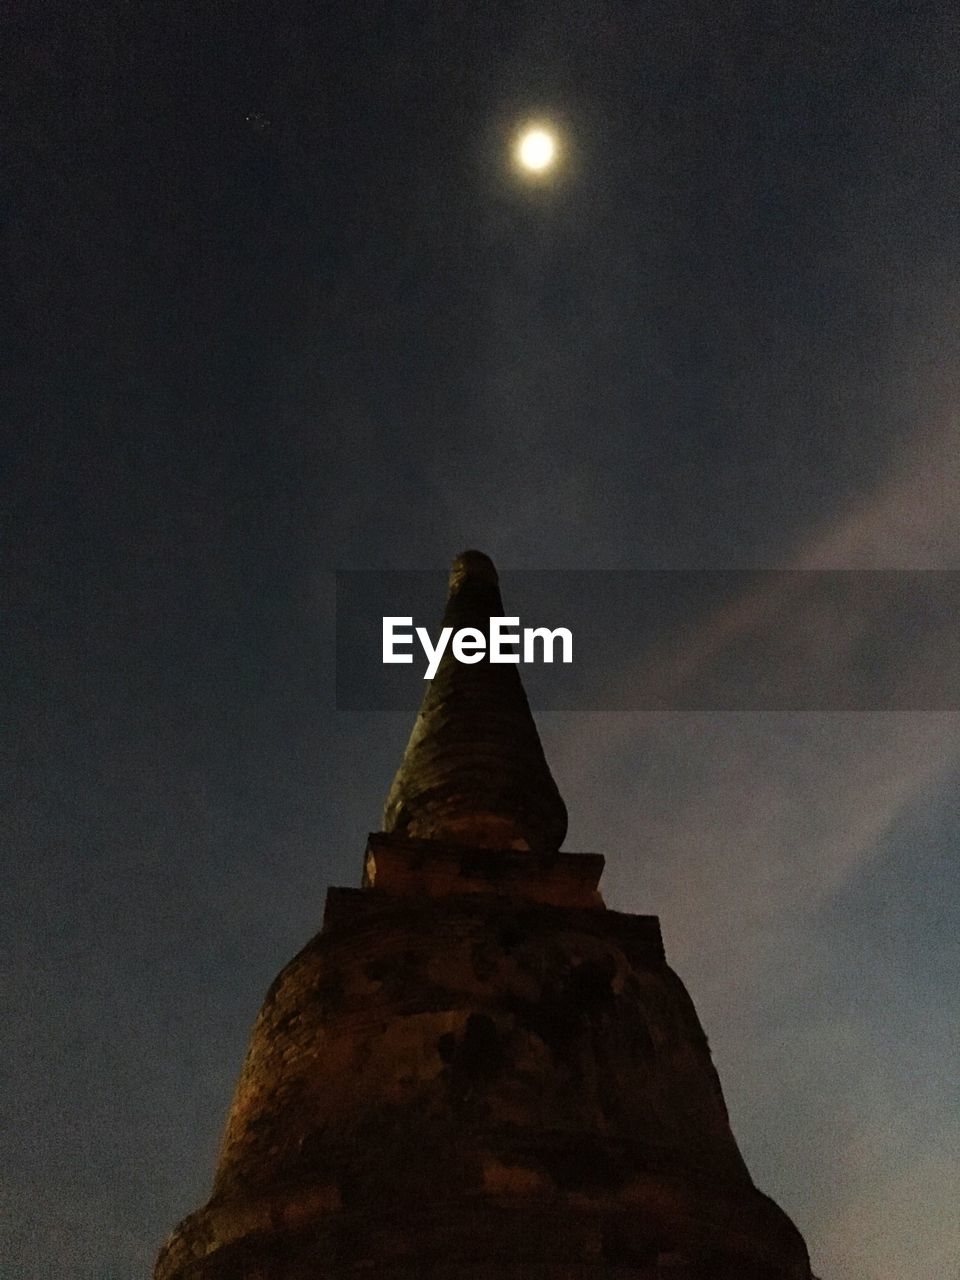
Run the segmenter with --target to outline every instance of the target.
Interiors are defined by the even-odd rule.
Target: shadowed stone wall
[[[646,1276],[768,1278],[809,1276],[804,1244],[785,1216],[754,1188],[735,1143],[707,1043],[686,990],[665,962],[657,919],[613,913],[600,907],[550,906],[498,892],[503,883],[491,875],[486,889],[442,897],[368,890],[332,890],[324,929],[277,977],[260,1012],[231,1109],[212,1200],[182,1226],[157,1265],[157,1280],[379,1276]],[[423,864],[423,841],[407,852]],[[403,855],[405,843],[392,838],[393,856]]]

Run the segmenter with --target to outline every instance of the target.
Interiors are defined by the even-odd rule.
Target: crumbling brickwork
[[[323,929],[277,977],[259,1013],[229,1115],[211,1200],[182,1224],[161,1253],[154,1280],[344,1280],[355,1276],[439,1280],[811,1280],[805,1245],[786,1215],[754,1187],[731,1132],[719,1081],[691,999],[664,957],[658,920],[606,910],[597,889],[602,858],[560,852],[544,843],[549,813],[562,826],[543,755],[528,749],[523,768],[540,799],[513,812],[499,763],[437,770],[438,745],[417,737],[413,751],[428,760],[432,788],[421,787],[416,761],[405,760],[392,801],[441,815],[432,839],[411,833],[407,823],[369,837],[362,889],[330,889]],[[474,805],[483,833],[513,822],[509,846],[466,845]],[[452,675],[445,686],[444,719],[464,693]],[[462,763],[468,741],[459,727],[456,735]],[[490,606],[489,571],[481,594]]]

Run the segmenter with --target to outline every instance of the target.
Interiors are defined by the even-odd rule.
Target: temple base
[[[156,1272],[158,1280],[343,1280],[365,1275],[401,1280],[666,1280],[810,1280],[805,1248],[792,1223],[761,1194],[726,1201],[661,1179],[634,1183],[616,1206],[602,1195],[574,1206],[564,1196],[490,1199],[481,1205],[452,1203],[428,1213],[406,1214],[385,1210],[365,1213],[321,1212],[311,1221],[298,1223],[289,1201],[249,1210],[248,1227],[260,1216],[260,1228],[216,1244],[210,1234],[212,1207],[202,1215],[211,1252],[199,1257],[182,1236],[172,1241]]]
[[[231,1111],[212,1199],[174,1234],[157,1263],[156,1280],[344,1280],[369,1275],[389,1280],[654,1280],[810,1280],[806,1249],[790,1220],[753,1186],[732,1135],[705,1037],[684,986],[666,964],[657,918],[612,912],[596,905],[553,905],[513,893],[525,879],[521,854],[456,850],[393,838],[373,844],[372,889],[330,889],[323,931],[279,974],[260,1012]],[[595,903],[591,860],[565,854],[546,869],[544,893]]]

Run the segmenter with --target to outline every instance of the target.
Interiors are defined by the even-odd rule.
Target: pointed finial
[[[566,835],[567,813],[546,761],[516,664],[458,663],[449,646],[427,689],[405,753],[384,805],[384,831],[469,846],[557,851]],[[443,624],[455,630],[472,626],[488,635],[490,617],[505,615],[493,561],[479,551],[469,550],[456,557],[451,568]]]

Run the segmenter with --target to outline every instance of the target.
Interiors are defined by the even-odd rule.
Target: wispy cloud
[[[960,715],[904,712],[840,714],[697,714],[615,715],[543,721],[548,749],[576,824],[569,847],[599,847],[609,854],[606,897],[615,908],[661,914],[670,958],[693,991],[716,1052],[738,1133],[765,1188],[781,1195],[808,1235],[815,1263],[827,1280],[935,1280],[960,1274],[960,1243],[945,1221],[957,1187],[958,1168],[943,1135],[931,1142],[916,1116],[942,1106],[920,1081],[892,1123],[887,1088],[899,1010],[892,1008],[887,1040],[870,1023],[838,1010],[832,1028],[808,1002],[829,963],[832,937],[825,913],[836,896],[884,850],[903,815],[933,796],[960,756]],[[799,544],[791,568],[955,568],[960,560],[960,432],[952,422],[924,437],[872,495],[858,499]],[[703,660],[739,630],[756,625],[770,601],[742,599],[707,623],[697,642]],[[806,1187],[789,1147],[806,1146],[799,1168],[817,1177]],[[852,936],[870,922],[853,916],[845,926]],[[771,1152],[765,1134],[778,1134],[784,1149]],[[839,645],[832,658],[842,664],[849,649]],[[798,1110],[784,1118],[785,1101]]]

